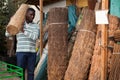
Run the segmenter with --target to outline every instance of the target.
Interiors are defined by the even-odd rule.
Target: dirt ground
[[[1,80],[20,80],[20,78],[19,77],[15,77],[13,78],[8,78],[0,79]],[[5,74],[0,74],[0,77],[5,76],[10,76],[14,74],[7,73]],[[0,71],[1,71],[1,70],[0,69]]]

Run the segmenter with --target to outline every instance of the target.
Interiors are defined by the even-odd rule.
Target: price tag
[[[96,24],[108,24],[108,17],[107,16],[108,10],[98,10],[95,12],[96,20]]]

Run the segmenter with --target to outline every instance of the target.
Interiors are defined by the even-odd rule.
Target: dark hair
[[[33,8],[29,8],[28,7],[27,12],[32,11],[35,13],[35,10]]]

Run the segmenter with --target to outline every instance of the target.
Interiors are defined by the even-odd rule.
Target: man
[[[17,39],[17,48],[16,52],[17,60],[17,64],[18,66],[23,68],[25,73],[25,68],[27,68],[27,74],[28,72],[27,76],[27,79],[30,80],[34,80],[34,73],[36,58],[36,51],[35,47],[36,49],[35,43],[36,45],[36,40],[38,39],[39,33],[39,25],[34,23],[33,24],[33,20],[35,15],[35,10],[31,8],[28,8],[27,12],[26,13],[26,19],[23,27],[20,32],[16,35]],[[6,33],[6,36],[8,36],[8,33]]]

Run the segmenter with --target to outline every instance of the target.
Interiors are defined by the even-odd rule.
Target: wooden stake
[[[39,0],[40,4],[39,2],[40,6],[40,57],[42,55],[43,49],[43,25],[42,27],[43,21],[43,0]]]
[[[109,0],[102,0],[102,7],[103,11],[104,9],[108,9],[108,4]]]
[[[101,80],[106,80],[107,78],[107,26],[104,24],[101,25],[102,31],[101,35],[102,34],[101,38],[102,42],[101,40],[102,43],[101,52],[101,67],[102,65],[101,70]],[[108,9],[108,0],[102,0],[102,10],[107,9]]]
[[[102,33],[100,34],[102,34],[101,38],[102,42],[101,53],[101,80],[106,80],[107,70],[107,27],[105,25],[101,25],[102,29]]]

